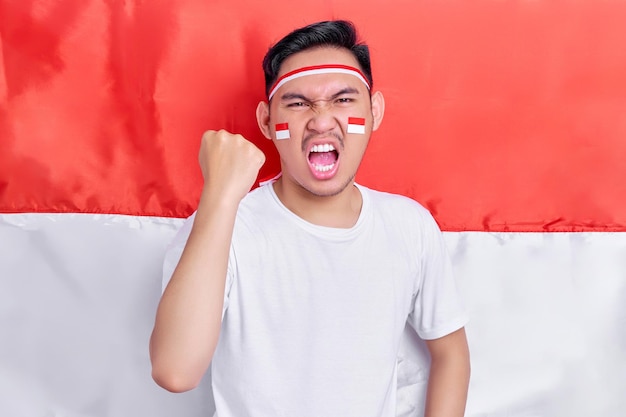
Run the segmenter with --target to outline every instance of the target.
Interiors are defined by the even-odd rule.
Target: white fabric
[[[211,397],[204,394],[210,387],[180,395],[171,394],[157,386],[152,380],[147,346],[160,294],[161,269],[165,248],[182,222],[172,219],[111,215],[61,214],[0,215],[0,417],[49,417],[210,416],[213,405]]]
[[[248,194],[240,204],[233,238],[226,289],[225,313],[220,338],[212,364],[214,394],[218,417],[261,416],[294,416],[393,417],[396,410],[396,359],[407,319],[423,339],[439,338],[463,326],[468,319],[458,299],[451,266],[441,233],[429,213],[417,203],[405,197],[359,188],[363,197],[361,214],[355,226],[347,230],[316,226],[303,220],[288,210],[277,197],[271,185],[265,185]],[[179,254],[188,236],[180,234],[173,250]]]
[[[213,410],[208,377],[197,390],[182,394],[169,394],[151,381],[147,344],[161,290],[161,265],[166,247],[182,224],[183,220],[112,215],[42,214],[0,214],[0,417],[118,417],[139,416],[162,417],[211,417]],[[623,415],[626,408],[626,331],[626,233],[444,233],[461,293],[471,318],[467,326],[473,368],[466,417],[611,417]],[[418,417],[414,408],[425,386],[428,364],[417,340],[404,338],[398,370],[398,417]]]

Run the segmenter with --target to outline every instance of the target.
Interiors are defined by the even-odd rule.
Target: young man
[[[256,114],[261,133],[274,142],[281,158],[282,177],[249,193],[265,159],[261,151],[240,135],[211,131],[203,135],[199,158],[205,182],[196,216],[183,232],[178,247],[182,254],[160,303],[150,344],[154,380],[166,389],[177,392],[195,388],[210,364],[217,417],[224,417],[390,417],[396,414],[397,353],[407,319],[426,343],[432,357],[425,416],[460,416],[464,413],[469,377],[469,355],[463,328],[467,318],[458,303],[455,286],[441,233],[432,217],[421,205],[405,197],[374,191],[353,182],[372,132],[380,126],[384,112],[383,94],[373,91],[368,47],[358,43],[353,25],[343,21],[319,22],[292,32],[270,49],[264,61],[268,101],[259,103]]]

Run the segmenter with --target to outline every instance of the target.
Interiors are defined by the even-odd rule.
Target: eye
[[[349,104],[354,102],[355,100],[354,98],[348,97],[341,97],[337,99],[336,99],[335,103],[340,104]]]
[[[307,107],[310,105],[306,102],[302,101],[298,102],[292,102],[287,104],[287,107],[290,108],[300,108]]]

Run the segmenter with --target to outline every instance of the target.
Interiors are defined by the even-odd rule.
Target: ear
[[[373,123],[372,130],[375,131],[378,129],[382,122],[384,114],[385,106],[384,97],[380,91],[376,91],[371,97],[371,102],[373,118]]]
[[[272,138],[270,126],[269,108],[269,104],[261,100],[258,105],[256,111],[256,115],[258,127],[266,138],[271,140]]]

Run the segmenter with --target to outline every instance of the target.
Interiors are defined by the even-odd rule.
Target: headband
[[[268,100],[269,101],[280,87],[286,83],[294,79],[310,75],[326,74],[331,73],[337,73],[354,75],[364,83],[369,90],[371,88],[366,76],[357,68],[350,66],[338,64],[327,64],[325,65],[320,65],[303,67],[289,72],[278,78],[269,91]]]

